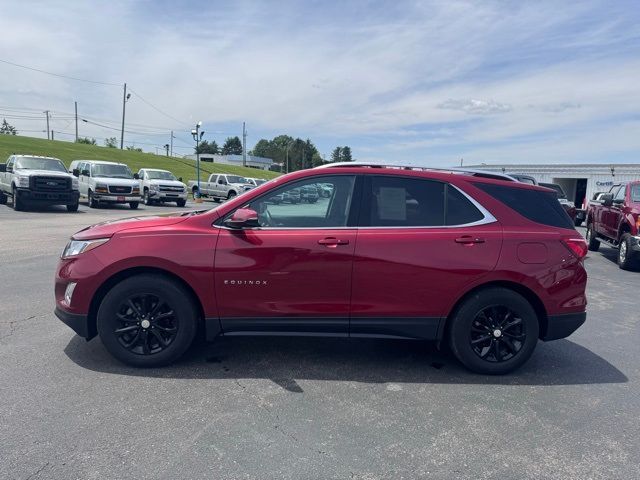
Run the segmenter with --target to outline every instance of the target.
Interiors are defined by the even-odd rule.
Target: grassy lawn
[[[4,163],[10,154],[29,154],[55,157],[60,159],[68,166],[72,160],[80,159],[93,160],[105,160],[123,163],[127,164],[134,173],[141,168],[155,168],[169,170],[178,177],[182,177],[185,182],[196,179],[195,161],[174,157],[170,157],[111,148],[60,141],[53,141],[22,136],[0,135],[0,162]],[[214,163],[201,162],[201,175],[203,179],[211,173],[226,173],[249,177],[270,179],[279,175],[278,173],[249,168],[240,167]]]

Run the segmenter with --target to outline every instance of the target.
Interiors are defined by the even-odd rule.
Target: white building
[[[468,167],[471,168],[509,174],[522,174],[534,177],[538,182],[559,184],[563,189],[569,200],[574,201],[577,207],[583,204],[584,199],[590,200],[595,193],[606,191],[615,183],[640,180],[640,164],[541,164],[537,165],[515,164],[509,164],[487,165],[483,164]]]
[[[243,155],[219,155],[203,153],[199,155],[201,162],[211,162],[239,166],[243,166]],[[272,159],[264,157],[259,157],[250,155],[246,155],[246,165],[247,167],[265,170],[269,170],[269,169],[273,163]],[[191,154],[184,157],[196,161],[196,154]]]

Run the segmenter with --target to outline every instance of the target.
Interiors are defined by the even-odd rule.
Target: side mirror
[[[178,177],[178,181],[182,182],[183,180],[183,178],[182,177]]]
[[[81,174],[84,176],[89,176],[90,174],[88,169],[84,169],[86,170],[82,170]]]
[[[0,164],[0,173],[2,173],[6,172],[6,164]]]
[[[258,217],[258,213],[254,210],[249,208],[240,208],[235,211],[231,217],[227,219],[224,223],[227,227],[236,229],[247,228],[259,227]]]
[[[135,180],[139,180],[140,178],[139,174],[138,173],[134,173],[133,176],[133,177]]]
[[[611,193],[607,193],[607,194],[602,195],[601,200],[603,206],[607,206],[608,207],[613,205],[613,196]]]
[[[79,177],[80,173],[79,169],[76,168],[72,170],[72,172],[73,176],[78,177]]]

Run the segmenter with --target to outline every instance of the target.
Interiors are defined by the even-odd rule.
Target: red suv
[[[521,366],[531,355],[538,341],[567,337],[585,321],[587,275],[582,262],[587,247],[551,190],[507,180],[498,174],[351,164],[302,171],[282,176],[211,210],[100,223],[76,233],[64,250],[55,278],[56,315],[86,340],[99,335],[107,350],[120,361],[144,368],[173,362],[187,350],[200,331],[211,341],[219,335],[312,335],[422,339],[448,343],[456,357],[469,369],[486,374],[501,374]],[[293,190],[321,187],[331,194],[312,203],[283,203],[279,200]]]

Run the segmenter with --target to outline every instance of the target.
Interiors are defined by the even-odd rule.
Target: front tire
[[[598,251],[601,242],[597,240],[595,232],[593,228],[593,223],[587,225],[587,229],[585,239],[588,246],[588,251]]]
[[[536,346],[539,332],[538,318],[531,304],[519,294],[506,288],[486,288],[475,292],[464,301],[452,316],[449,332],[449,344],[454,354],[463,365],[476,373],[492,375],[506,374],[520,367],[530,358]]]
[[[13,207],[14,211],[23,211],[25,208],[24,202],[19,198],[18,192],[14,186],[12,190]]]
[[[228,194],[227,199],[228,201],[233,200],[236,196],[237,195],[236,192],[232,191],[231,190]]]
[[[632,236],[628,233],[623,234],[619,245],[617,262],[619,267],[624,270],[634,270],[638,268],[640,262],[636,256],[634,256],[632,241]]]
[[[88,192],[88,204],[89,208],[98,208],[98,201],[94,199],[93,194],[93,193],[90,189]]]
[[[134,210],[139,208],[139,202],[130,202],[129,204],[130,208]]]
[[[4,193],[0,192],[0,205],[5,205],[7,202],[7,197]]]
[[[79,202],[76,202],[76,203],[68,205],[66,205],[66,208],[68,212],[77,212],[79,207]]]
[[[143,195],[143,201],[144,205],[148,205],[146,206],[152,205],[153,201],[153,200],[150,199],[148,189],[145,189]]]
[[[181,208],[186,206],[186,200],[177,200],[176,202],[177,206]]]
[[[110,290],[102,301],[97,314],[97,327],[100,338],[106,349],[116,358],[125,364],[137,367],[158,367],[172,363],[182,356],[193,342],[197,329],[198,313],[190,295],[182,285],[162,275],[154,274],[142,274],[125,279]]]

